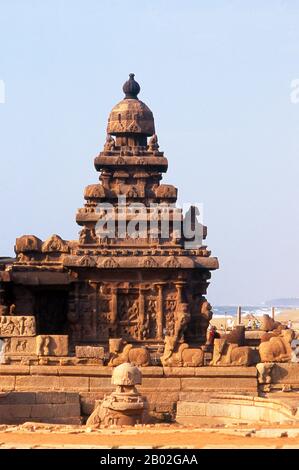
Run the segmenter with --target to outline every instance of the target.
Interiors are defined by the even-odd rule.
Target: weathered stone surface
[[[32,375],[58,375],[58,367],[49,365],[41,366],[37,365],[39,366],[31,366],[29,367],[31,376]]]
[[[68,356],[68,335],[39,335],[37,336],[33,336],[13,337],[6,339],[5,356],[30,356],[34,355],[43,356]]]
[[[276,363],[273,368],[271,372],[271,383],[276,384],[291,384],[295,387],[299,387],[299,365],[295,363],[285,363],[287,364],[280,363]]]
[[[0,365],[0,376],[5,375],[10,375],[14,374],[19,375],[25,375],[30,373],[30,369],[29,366],[23,365],[18,365],[12,364],[10,365]]]
[[[36,331],[35,316],[0,316],[0,337],[12,337],[16,336],[20,337],[25,336],[32,336],[36,335]]]
[[[37,391],[35,400],[36,404],[62,404],[66,402],[66,393],[64,392],[60,392],[56,391],[58,392],[38,392]],[[79,400],[79,396],[77,395],[78,400]]]
[[[184,402],[183,402],[179,401],[177,405],[177,416],[204,416],[207,414],[206,410],[207,404],[205,403]]]
[[[81,358],[91,358],[104,359],[104,349],[103,347],[83,346],[76,346],[76,357]]]
[[[225,377],[223,378],[230,377],[238,378],[245,377],[257,377],[257,372],[256,367],[242,367],[230,366],[229,368],[225,367],[219,367],[216,366],[212,367],[203,367],[195,369],[195,376],[202,377]]]
[[[89,378],[87,377],[65,377],[61,376],[57,379],[59,379],[59,386],[58,386],[60,390],[71,391],[88,391],[89,389]]]
[[[22,391],[28,391],[35,390],[33,391],[48,390],[60,390],[59,377],[55,376],[41,376],[35,375],[37,376],[31,375],[33,376],[15,376],[15,389]]]
[[[144,392],[149,390],[156,391],[161,390],[161,392],[164,391],[170,391],[179,390],[181,385],[180,379],[178,378],[171,378],[167,377],[163,378],[150,378],[145,377],[143,380],[142,385],[138,388]]]
[[[186,390],[225,390],[245,391],[254,390],[254,392],[257,388],[257,384],[256,379],[246,378],[240,377],[237,379],[232,377],[224,379],[220,377],[210,377],[212,378],[205,377],[199,378],[196,377],[192,378],[181,378],[181,386],[183,391]]]
[[[186,377],[190,376],[190,377],[195,375],[195,370],[197,370],[193,367],[164,367],[163,369],[163,373],[165,377],[178,377],[182,376]]]
[[[3,375],[5,376],[0,376],[0,390],[3,391],[7,391],[14,390],[16,382],[16,378],[17,377],[13,376]]]
[[[133,425],[146,422],[147,418],[147,411],[148,407],[146,399],[141,396],[135,385],[142,383],[142,376],[140,370],[135,366],[129,363],[123,363],[116,367],[113,372],[112,379],[112,384],[116,386],[116,390],[111,393],[111,395],[106,395],[101,402],[96,402],[95,409],[88,419],[86,424],[95,426],[116,424],[117,425]]]
[[[112,391],[113,390],[113,386],[111,383],[111,377],[103,377],[99,378],[95,377],[90,377],[90,384],[89,389],[90,391],[94,391],[99,390],[99,391],[106,390]]]
[[[88,376],[92,377],[93,376],[98,377],[104,376],[111,377],[112,370],[111,369],[107,367],[105,368],[93,365],[81,365],[77,366],[70,365],[66,366],[58,366],[58,374],[61,375],[84,376]]]

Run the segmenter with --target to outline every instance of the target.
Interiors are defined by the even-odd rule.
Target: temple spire
[[[138,99],[137,96],[139,94],[140,90],[140,85],[136,82],[134,78],[136,76],[132,73],[130,73],[129,76],[129,80],[126,81],[123,86],[123,91],[125,94],[125,99]]]

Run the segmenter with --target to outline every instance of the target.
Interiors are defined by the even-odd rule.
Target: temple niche
[[[70,355],[74,354],[76,347],[85,346],[103,347],[106,352],[109,348],[109,340],[119,338],[135,347],[146,346],[152,354],[161,351],[166,337],[174,350],[183,344],[193,349],[206,342],[206,332],[212,313],[206,297],[211,271],[218,268],[218,260],[212,256],[202,240],[191,248],[186,248],[187,237],[180,229],[185,221],[182,210],[176,207],[177,188],[169,184],[161,184],[162,176],[167,170],[168,162],[160,148],[152,112],[138,97],[141,88],[131,73],[129,79],[123,86],[125,97],[112,110],[108,119],[107,134],[103,150],[95,159],[94,164],[99,176],[99,182],[88,185],[84,192],[84,205],[76,213],[76,221],[80,228],[78,240],[66,241],[56,234],[43,241],[33,235],[25,235],[17,239],[15,246],[16,258],[0,264],[0,306],[2,314],[15,316],[19,320],[23,316],[30,317],[38,336],[51,338],[45,342],[53,345],[57,335],[63,336],[63,350],[65,355],[65,338],[68,337]],[[135,221],[129,205],[142,202],[144,209],[140,216],[143,229],[136,238],[129,235],[126,230]],[[112,238],[99,222],[108,215],[102,204],[108,204],[119,216],[115,224],[116,236]],[[170,217],[169,233],[164,234],[163,227],[165,213]],[[196,225],[196,215],[191,207],[192,223]],[[32,350],[37,347],[35,340],[29,339]],[[207,229],[203,227],[203,240]],[[153,209],[152,204],[157,204],[158,209]],[[154,228],[148,221],[155,221]]]

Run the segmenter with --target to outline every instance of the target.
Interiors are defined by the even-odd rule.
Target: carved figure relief
[[[44,242],[42,246],[42,252],[46,253],[55,252],[65,253],[69,252],[69,248],[67,244],[64,240],[62,240],[60,236],[56,235],[52,235],[49,239]]]
[[[0,316],[0,337],[19,336],[33,336],[36,334],[35,319],[34,317],[18,316]]]

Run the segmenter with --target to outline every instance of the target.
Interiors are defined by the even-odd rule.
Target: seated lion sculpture
[[[150,355],[148,350],[144,347],[135,347],[131,344],[127,344],[121,339],[114,343],[118,346],[112,345],[115,347],[110,348],[110,357],[108,365],[111,366],[117,366],[123,363],[129,362],[137,366],[148,366],[150,363]]]
[[[262,341],[259,347],[260,361],[263,362],[290,362],[292,353],[291,343],[295,336],[295,332],[291,329],[285,329],[277,336],[273,336],[267,341]]]
[[[229,343],[226,339],[215,339],[214,342],[213,358],[209,365],[216,366],[248,366],[258,363],[258,358],[256,352],[252,348],[245,346],[238,346],[237,344],[233,344]]]
[[[203,365],[203,353],[202,349],[198,348],[190,348],[187,343],[183,343],[177,344],[174,338],[166,335],[165,339],[165,343],[164,352],[161,358],[162,365],[170,367],[197,367]]]

